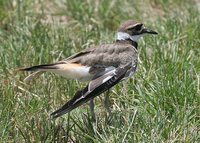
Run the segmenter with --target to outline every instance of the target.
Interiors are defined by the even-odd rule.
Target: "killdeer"
[[[25,77],[25,82],[29,81],[34,78],[45,72],[52,72],[60,75],[65,77],[69,79],[76,79],[80,81],[89,81],[88,85],[84,88],[76,92],[73,98],[60,108],[52,113],[51,116],[55,118],[59,117],[66,113],[68,113],[79,106],[89,101],[92,114],[94,117],[94,106],[93,99],[97,96],[106,91],[121,81],[131,76],[135,73],[137,66],[138,60],[137,41],[143,36],[147,34],[157,34],[157,32],[145,28],[144,24],[137,22],[133,20],[128,20],[122,24],[119,28],[117,32],[117,38],[115,42],[111,44],[105,44],[96,46],[92,48],[86,49],[65,59],[52,64],[47,64],[28,67],[17,69],[23,71],[32,71],[33,73],[26,78]],[[108,104],[108,98],[106,95],[105,100],[105,104]],[[109,105],[105,105],[106,109],[110,112]]]

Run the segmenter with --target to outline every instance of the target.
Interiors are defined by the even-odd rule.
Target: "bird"
[[[95,117],[94,108],[94,98],[109,90],[114,86],[120,82],[132,76],[136,71],[138,64],[138,40],[145,35],[150,34],[159,34],[152,30],[146,28],[144,24],[140,22],[133,20],[127,20],[120,25],[117,31],[117,38],[113,43],[109,44],[103,44],[91,47],[83,50],[67,58],[51,64],[45,64],[28,67],[23,67],[16,70],[21,71],[34,72],[26,77],[23,81],[27,82],[40,75],[46,72],[51,72],[60,75],[69,79],[73,79],[81,81],[86,81],[88,82],[87,86],[82,89],[78,90],[72,98],[65,104],[51,114],[51,118],[56,118],[70,112],[76,108],[87,102],[89,102],[91,112],[93,117]],[[109,96],[107,93],[105,96],[104,103],[107,110],[110,115],[111,111],[109,105]]]

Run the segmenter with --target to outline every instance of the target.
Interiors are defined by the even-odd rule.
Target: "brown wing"
[[[80,58],[89,54],[95,50],[95,48],[89,48],[87,49],[86,49],[69,57],[58,62],[57,63],[65,61],[66,63],[66,61],[69,62],[75,62],[79,60]]]
[[[100,45],[90,49],[88,49],[72,56],[57,63],[67,62],[65,63],[76,63],[87,66],[91,67],[100,68],[104,68],[112,66],[117,67],[120,65],[124,65],[132,61],[134,62],[135,61],[136,63],[137,57],[137,50],[131,45],[126,43],[122,43],[116,42],[117,43],[110,44],[106,44]]]

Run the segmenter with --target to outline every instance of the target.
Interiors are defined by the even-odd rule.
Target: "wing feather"
[[[105,91],[109,89],[115,85],[123,79],[126,74],[127,70],[128,70],[132,67],[131,66],[129,63],[127,66],[121,68],[119,67],[112,71],[93,80],[83,89],[77,92],[74,97],[70,100],[64,105],[59,109],[52,113],[51,116],[54,118],[56,118],[63,115],[64,114],[69,112],[81,105],[85,103],[91,99],[99,95]]]

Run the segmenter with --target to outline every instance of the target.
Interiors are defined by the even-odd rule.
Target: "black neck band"
[[[137,49],[138,44],[137,43],[137,42],[132,40],[129,38],[130,39],[120,40],[116,40],[119,41],[127,41],[133,46]]]
[[[130,39],[125,39],[128,41],[130,41],[131,45],[135,47],[137,49],[138,44],[137,43],[137,42]]]

